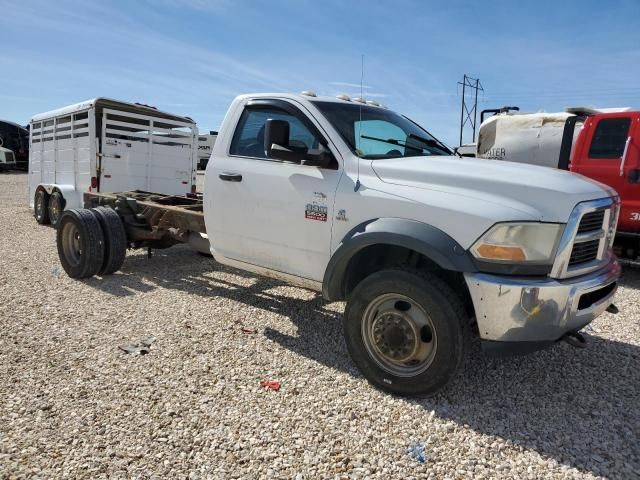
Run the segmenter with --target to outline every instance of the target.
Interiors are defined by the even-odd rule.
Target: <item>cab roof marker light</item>
[[[367,99],[366,104],[374,106],[379,106],[381,105],[377,102],[373,100],[368,100]]]
[[[354,102],[365,104],[366,104],[366,101],[363,99],[359,97],[355,97],[351,100]]]
[[[317,97],[317,94],[314,92],[310,90],[306,90],[301,92],[301,95],[312,97]]]
[[[348,95],[344,94],[339,94],[341,95],[337,95],[336,98],[342,100],[347,101],[351,101],[351,99]]]

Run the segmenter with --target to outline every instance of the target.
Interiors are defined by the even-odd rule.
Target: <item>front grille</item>
[[[582,202],[576,205],[571,214],[560,242],[558,250],[551,273],[552,278],[567,278],[585,274],[597,270],[611,260],[610,251],[611,244],[618,216],[618,198],[612,197]]]
[[[600,244],[600,239],[589,241],[575,244],[572,251],[569,262],[569,266],[574,266],[574,265],[591,261],[597,258],[597,256]]]
[[[601,229],[603,225],[605,210],[597,210],[592,212],[591,212],[584,215],[581,220],[577,232],[578,234]]]

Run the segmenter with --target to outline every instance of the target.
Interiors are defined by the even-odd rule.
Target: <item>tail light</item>
[[[93,189],[97,188],[97,177],[93,176],[95,177],[91,177],[91,186]]]
[[[191,186],[191,193],[193,194],[197,193],[197,188],[195,184]]]

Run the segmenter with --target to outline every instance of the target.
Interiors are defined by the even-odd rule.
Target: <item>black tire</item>
[[[123,223],[117,213],[112,208],[98,207],[91,210],[99,222],[103,232],[105,248],[104,251],[104,261],[99,273],[101,275],[108,275],[113,273],[120,269],[125,259],[127,244],[127,238]]]
[[[60,219],[56,234],[57,248],[60,261],[65,272],[72,278],[78,279],[91,277],[99,272],[104,262],[104,238],[101,226],[95,215],[89,209],[72,209],[64,212]]]
[[[65,201],[61,193],[57,191],[54,191],[49,198],[48,205],[48,211],[50,224],[55,228],[58,224],[64,210],[65,205]]]
[[[49,196],[46,191],[41,189],[36,192],[34,196],[34,215],[37,222],[42,225],[46,225],[50,223],[48,206]]]
[[[347,304],[344,319],[344,329],[347,346],[353,360],[370,383],[385,391],[404,396],[424,396],[432,394],[447,385],[460,369],[464,355],[467,320],[462,303],[456,293],[443,281],[435,275],[409,268],[398,267],[379,271],[364,279],[354,290]],[[427,323],[421,328],[405,328],[405,314],[425,319]],[[396,359],[409,352],[424,352],[424,359],[407,358],[407,362]],[[380,298],[385,301],[383,308]],[[410,327],[413,323],[406,322]]]

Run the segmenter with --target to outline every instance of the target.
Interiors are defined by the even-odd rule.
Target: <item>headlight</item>
[[[564,226],[561,224],[525,222],[521,223],[503,223],[495,225],[475,242],[471,249],[474,256],[479,260],[506,263],[545,263],[553,260]]]

